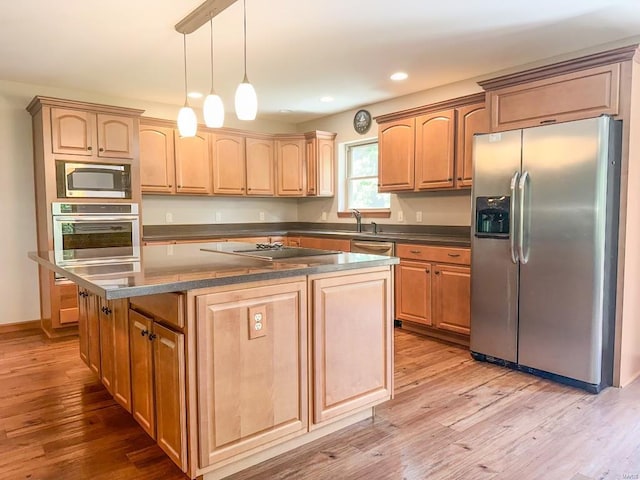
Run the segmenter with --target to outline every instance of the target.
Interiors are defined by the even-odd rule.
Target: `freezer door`
[[[524,256],[520,270],[519,364],[593,384],[599,384],[601,375],[603,278],[605,247],[605,226],[608,136],[608,117],[590,119],[523,130],[523,249]]]
[[[478,205],[477,197],[488,197],[502,204],[513,205],[511,194],[511,183],[520,176],[521,158],[521,130],[475,136],[473,154],[472,228],[471,285],[471,327],[470,346],[472,351],[512,362],[516,362],[517,338],[518,265],[512,260],[512,241],[516,241],[512,227],[506,236],[497,235],[493,237],[477,230],[485,230],[482,225],[483,219],[478,220],[476,206],[484,207],[488,204],[484,198],[482,206]],[[499,201],[502,196],[507,197],[508,202]],[[517,218],[511,217],[510,221],[511,227]],[[511,209],[512,217],[515,212]]]

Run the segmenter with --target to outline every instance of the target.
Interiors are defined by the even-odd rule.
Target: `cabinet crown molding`
[[[485,95],[484,91],[479,93],[473,94],[455,98],[439,102],[404,110],[377,116],[374,118],[378,124],[405,118],[418,116],[426,113],[454,108],[476,103],[480,103],[485,101]]]
[[[627,46],[601,52],[530,69],[485,80],[477,83],[485,90],[489,91],[533,81],[549,78],[562,74],[615,63],[632,60],[638,51],[638,44],[633,44]]]
[[[90,112],[132,116],[141,116],[144,110],[122,107],[93,103],[76,101],[52,97],[40,96],[35,96],[25,109],[33,116],[44,106],[58,107],[81,110]]]

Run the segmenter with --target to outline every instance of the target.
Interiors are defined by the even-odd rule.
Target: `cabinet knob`
[[[430,270],[428,269],[425,270],[426,273],[430,273]]]
[[[440,271],[435,271],[435,274],[438,275],[440,274]]]
[[[87,149],[88,151],[92,151],[92,146],[88,146]]]
[[[298,191],[302,191],[302,188],[299,188]]]
[[[170,184],[167,186],[170,188],[173,186]]]
[[[104,314],[108,315],[112,313],[112,310],[109,308],[105,306],[104,305],[101,309]]]
[[[453,181],[453,178],[448,178],[449,183],[450,182]]]
[[[462,181],[464,179],[462,177],[458,177],[457,179],[458,181]]]
[[[104,150],[104,148],[100,147],[99,150],[101,152],[105,151]]]
[[[149,331],[145,329],[143,330],[141,330],[141,336],[143,336],[143,337],[148,334],[149,334]]]
[[[149,337],[148,335],[149,341],[153,341],[156,337],[157,339],[157,335],[153,333],[149,333]]]
[[[247,188],[247,191],[251,191],[252,189],[251,188]]]

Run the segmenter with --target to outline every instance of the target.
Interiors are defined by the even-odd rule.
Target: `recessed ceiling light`
[[[320,100],[321,102],[326,103],[333,102],[334,100],[334,98],[330,96],[323,96]]]
[[[290,113],[293,111],[289,109],[282,109],[278,111],[281,113]]]
[[[199,92],[195,92],[189,92],[187,96],[190,98],[197,99],[204,97],[203,96],[203,94]]]
[[[404,80],[408,78],[408,74],[404,72],[394,72],[390,77],[390,79],[396,81],[400,81]]]

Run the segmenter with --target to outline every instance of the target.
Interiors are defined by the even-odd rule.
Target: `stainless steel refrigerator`
[[[596,118],[476,136],[474,140],[472,247],[471,332],[470,346],[473,358],[502,364],[577,386],[593,392],[611,384],[612,376],[619,191],[619,165],[621,138],[621,123],[606,116]]]

